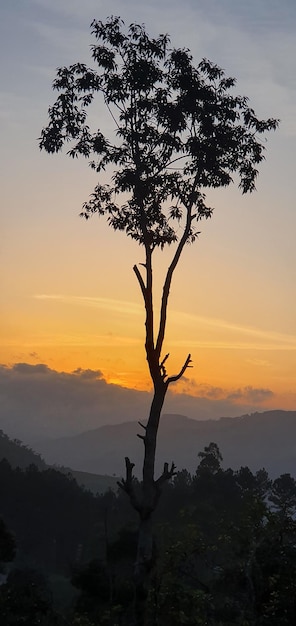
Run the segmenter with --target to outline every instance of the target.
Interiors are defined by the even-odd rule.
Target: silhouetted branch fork
[[[171,479],[176,473],[176,467],[174,463],[172,462],[170,469],[168,464],[167,461],[164,465],[163,473],[161,475],[155,482],[156,487],[161,487],[162,484],[167,481]]]
[[[134,490],[134,484],[133,469],[136,464],[132,463],[128,457],[125,457],[126,473],[126,478],[116,482],[119,488],[120,488],[128,494],[131,503],[135,510],[140,511],[140,504]]]
[[[193,367],[189,364],[192,363],[191,356],[191,354],[189,354],[183,366],[178,374],[174,376],[169,377],[167,381],[168,385],[169,384],[178,380],[181,378],[186,370],[187,369],[191,367]]]
[[[146,438],[146,436],[145,435],[137,434],[137,437],[143,440],[144,442]],[[138,424],[145,430],[145,432],[147,431],[147,427],[139,421],[138,420]]]
[[[128,457],[125,457],[126,473],[126,478],[121,480],[122,481],[118,481],[117,485],[128,493],[131,487],[133,479],[133,469],[135,465],[136,464],[132,463]]]

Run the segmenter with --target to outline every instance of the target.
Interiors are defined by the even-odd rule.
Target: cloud
[[[233,349],[240,349],[244,348],[249,349],[284,350],[296,350],[296,335],[272,331],[267,331],[263,329],[234,323],[224,319],[199,316],[176,311],[171,314],[184,325],[192,324],[196,325],[199,324],[210,329],[221,331],[225,331],[230,333],[230,340],[196,342],[197,346],[211,347],[216,348],[225,348],[229,347]],[[235,334],[240,338],[238,339],[233,338]],[[180,343],[176,341],[175,345]]]
[[[48,437],[56,437],[75,434],[101,426],[136,420],[146,420],[152,396],[149,392],[128,389],[106,381],[101,370],[96,370],[77,368],[71,373],[59,372],[43,364],[32,365],[25,363],[18,363],[11,367],[0,365],[0,428],[11,437],[16,437],[30,444]],[[163,412],[168,413],[182,414],[195,419],[217,419],[222,416],[233,417],[262,408],[262,403],[273,398],[272,391],[265,389],[255,389],[251,387],[234,390],[230,393],[222,389],[205,384],[197,385],[187,378],[179,393],[168,390]]]
[[[50,374],[50,370],[47,365],[43,364],[32,365],[25,363],[18,363],[13,366],[13,370],[18,373],[33,376],[41,374]]]
[[[225,393],[221,387],[213,386],[206,383],[198,383],[193,379],[183,376],[181,380],[175,385],[173,393],[179,393],[192,395],[197,396],[200,398],[219,399],[225,397]]]
[[[44,364],[32,365],[25,363],[17,363],[12,367],[0,366],[0,428],[9,435],[18,437],[27,442],[38,439],[77,433],[103,425],[144,418],[147,413],[149,402],[149,394],[143,391],[134,391],[106,382],[101,371],[78,368],[73,373],[57,372]]]
[[[129,301],[119,300],[107,298],[87,296],[83,296],[56,294],[38,294],[34,295],[35,299],[48,301],[49,300],[77,306],[84,306],[97,308],[128,315],[142,315],[142,308],[139,304]]]
[[[96,370],[77,368],[77,369],[73,371],[73,374],[78,376],[82,379],[89,380],[98,380],[103,379],[103,375],[101,371],[100,370]]]
[[[191,348],[200,347],[214,349],[251,350],[281,350],[296,351],[296,336],[291,334],[282,333],[274,331],[265,331],[264,329],[236,324],[224,319],[200,316],[192,314],[188,314],[182,311],[172,310],[170,315],[175,324],[179,324],[188,328],[190,324],[195,330],[198,325],[207,329],[226,333],[230,336],[222,339],[204,340],[194,340],[190,339],[190,344]],[[82,296],[62,294],[34,294],[34,298],[43,301],[54,301],[75,306],[82,306],[99,308],[111,312],[126,315],[143,316],[143,308],[140,304],[130,301],[107,298],[88,296]],[[170,342],[172,346],[187,347],[188,343],[187,339],[178,340],[173,338]],[[93,336],[90,341],[93,342]]]
[[[247,386],[240,388],[232,389],[231,392],[220,387],[210,385],[206,383],[197,383],[195,380],[183,377],[176,387],[177,392],[183,394],[193,394],[199,398],[203,398],[213,400],[236,402],[248,404],[255,404],[257,405],[274,398],[274,394],[272,390],[265,388],[255,388],[251,386]]]
[[[271,365],[271,364],[268,360],[255,358],[250,358],[252,359],[246,359],[246,362],[256,366],[263,367],[270,367]]]
[[[247,386],[241,389],[240,388],[236,390],[227,396],[227,399],[231,401],[236,401],[236,400],[248,402],[253,403],[260,404],[267,400],[269,400],[274,397],[274,393],[270,390],[265,388],[254,388],[250,386]]]

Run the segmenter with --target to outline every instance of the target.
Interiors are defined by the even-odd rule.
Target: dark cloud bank
[[[0,428],[11,437],[16,437],[29,444],[48,437],[57,437],[77,434],[87,430],[94,429],[106,424],[110,425],[133,420],[146,420],[152,394],[147,392],[128,389],[106,382],[101,371],[76,369],[73,373],[58,372],[43,364],[33,365],[18,363],[12,367],[0,366]],[[270,390],[249,387],[233,390],[231,394],[224,394],[223,390],[205,385],[199,387],[194,385],[194,394],[199,393],[199,398],[188,393],[174,394],[169,391],[163,413],[182,414],[197,420],[216,419],[223,416],[232,417],[258,410],[263,410],[262,403],[273,395]],[[186,381],[186,389],[190,389],[190,380]]]

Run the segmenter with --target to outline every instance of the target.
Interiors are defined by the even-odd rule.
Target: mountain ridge
[[[296,411],[276,410],[252,413],[236,417],[222,417],[217,420],[196,420],[180,414],[164,414],[160,423],[156,464],[157,471],[161,470],[164,461],[175,461],[178,470],[185,468],[194,473],[198,463],[198,453],[212,441],[218,444],[224,459],[224,466],[236,469],[243,465],[248,465],[253,472],[263,467],[273,475],[289,472],[296,476],[296,415]],[[116,425],[111,424],[66,437],[40,441],[34,445],[48,462],[68,465],[82,471],[121,475],[124,470],[124,457],[128,455],[135,464],[135,474],[140,476],[143,454],[143,448],[137,436],[141,429],[136,421],[128,421]]]
[[[93,493],[102,493],[106,491],[110,488],[117,489],[117,478],[113,476],[104,475],[74,470],[69,467],[52,465],[47,464],[39,453],[35,452],[33,449],[17,439],[11,439],[0,429],[0,462],[6,460],[13,469],[18,468],[25,471],[30,465],[35,465],[39,471],[45,471],[49,469],[54,469],[64,474],[71,474],[79,485],[89,490]]]

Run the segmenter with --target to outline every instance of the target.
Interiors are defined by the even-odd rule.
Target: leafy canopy
[[[59,68],[53,86],[60,93],[55,103],[49,110],[49,125],[41,132],[40,147],[51,153],[57,152],[70,141],[69,155],[74,158],[81,155],[89,159],[90,166],[98,173],[111,168],[110,184],[97,184],[89,201],[84,204],[82,215],[87,218],[94,213],[107,216],[109,224],[115,229],[124,230],[127,234],[150,250],[178,240],[177,233],[183,218],[186,241],[193,241],[197,234],[197,221],[211,216],[213,210],[206,205],[205,188],[228,186],[236,172],[243,193],[255,190],[256,167],[264,157],[264,147],[260,140],[261,134],[277,127],[276,119],[258,120],[253,109],[249,107],[247,98],[230,93],[236,80],[226,77],[222,69],[204,58],[196,67],[189,50],[171,48],[169,36],[162,34],[150,39],[143,25],[131,24],[125,31],[123,20],[112,16],[105,22],[93,20],[91,27],[96,42],[91,48],[95,69],[79,63]],[[115,134],[112,140],[104,135],[99,128],[92,132],[87,122],[87,109],[95,100],[97,93],[102,96],[115,124]]]

